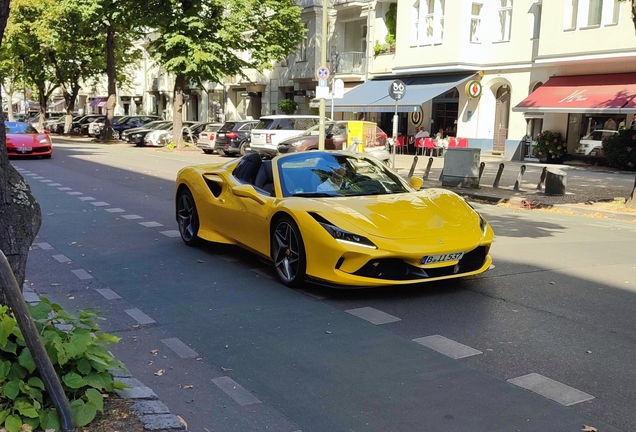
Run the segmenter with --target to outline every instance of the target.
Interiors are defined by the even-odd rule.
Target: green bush
[[[564,141],[560,132],[543,131],[536,137],[535,151],[540,156],[556,159],[564,156],[567,152],[567,143]]]
[[[46,350],[62,383],[63,388],[70,401],[72,418],[76,426],[81,427],[91,422],[98,411],[103,411],[103,394],[124,386],[114,382],[110,369],[121,365],[106,348],[107,344],[119,342],[119,338],[99,331],[97,314],[84,310],[76,317],[71,316],[58,305],[42,297],[40,303],[30,307],[30,313]],[[0,424],[9,432],[18,432],[25,425],[35,428],[58,430],[61,425],[54,405],[48,394],[13,314],[7,307],[0,305]]]
[[[626,170],[636,170],[636,131],[631,129],[622,129],[616,134],[614,134],[604,139],[602,144],[606,162],[610,166]]]
[[[284,99],[280,101],[279,100],[278,106],[277,104],[279,110],[288,115],[294,114],[298,107],[298,104],[292,99]]]

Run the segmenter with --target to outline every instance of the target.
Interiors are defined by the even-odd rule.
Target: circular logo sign
[[[322,67],[317,68],[316,73],[317,78],[320,80],[327,80],[327,77],[328,79],[330,73],[328,68],[324,66],[320,66]]]
[[[470,80],[466,85],[465,89],[466,95],[470,98],[474,99],[480,97],[482,93],[482,86],[480,81],[474,80]]]
[[[418,127],[422,124],[423,117],[422,114],[421,109],[418,107],[416,111],[409,113],[409,117],[411,124],[417,128]]]
[[[394,80],[389,86],[388,93],[391,98],[397,101],[401,99],[405,96],[406,90],[406,86],[403,81],[399,80]]]

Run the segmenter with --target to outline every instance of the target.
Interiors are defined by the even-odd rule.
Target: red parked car
[[[44,158],[50,158],[52,154],[52,142],[48,133],[40,133],[28,123],[16,122],[5,122],[7,152],[9,157],[36,156]]]

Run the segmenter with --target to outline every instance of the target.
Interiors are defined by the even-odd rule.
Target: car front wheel
[[[184,189],[179,192],[177,199],[177,217],[180,235],[184,243],[189,246],[195,246],[200,243],[200,239],[197,234],[199,229],[199,221],[198,214],[194,200],[191,193],[188,189]]]
[[[291,218],[286,216],[277,221],[272,232],[271,239],[271,252],[277,274],[282,283],[288,286],[295,287],[299,286],[304,281],[306,274],[306,261],[304,245],[300,232],[296,224]]]

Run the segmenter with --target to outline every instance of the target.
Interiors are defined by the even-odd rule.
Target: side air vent
[[[219,197],[222,191],[223,180],[217,175],[213,174],[204,174],[203,177],[206,184],[212,193],[215,197]]]

